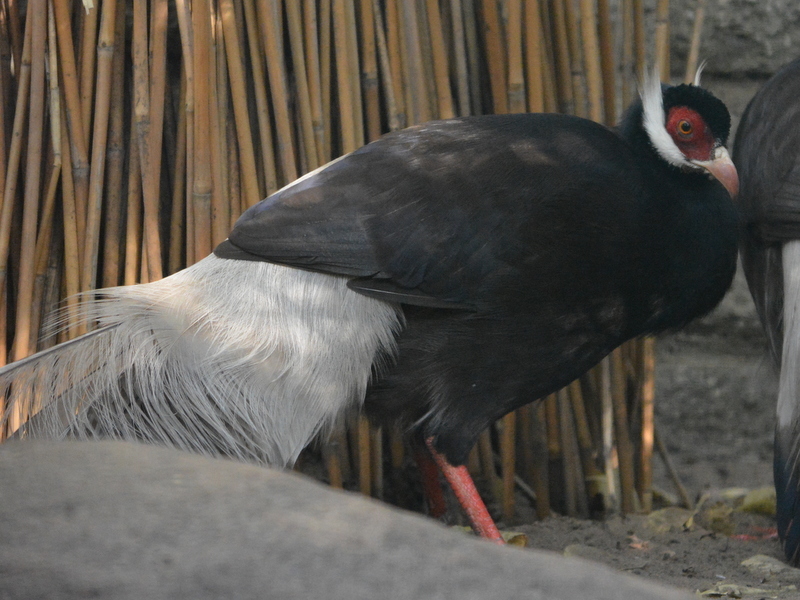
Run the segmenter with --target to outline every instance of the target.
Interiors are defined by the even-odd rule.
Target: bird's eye
[[[681,120],[678,124],[678,131],[681,136],[686,137],[690,136],[693,131],[693,127],[691,123],[686,120]]]

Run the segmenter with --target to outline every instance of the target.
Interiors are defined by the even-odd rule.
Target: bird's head
[[[739,184],[738,174],[725,146],[730,130],[730,116],[725,104],[699,85],[699,71],[694,83],[674,86],[661,85],[657,73],[646,78],[642,88],[643,124],[652,145],[661,158],[670,164],[684,171],[706,173],[719,181],[733,198],[737,196]]]

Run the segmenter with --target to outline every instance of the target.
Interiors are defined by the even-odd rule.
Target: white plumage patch
[[[291,463],[318,432],[333,423],[344,409],[362,402],[375,360],[395,350],[395,336],[402,326],[402,314],[396,306],[355,293],[346,287],[346,279],[261,262],[226,260],[213,256],[156,283],[102,290],[103,299],[86,303],[87,315],[105,329],[0,370],[0,394],[10,402],[2,421],[40,412],[18,432],[21,437],[104,437],[141,440],[210,455],[228,455],[244,460],[283,466]]]
[[[693,167],[676,145],[666,129],[666,120],[663,103],[663,95],[658,71],[654,70],[652,74],[645,73],[641,94],[644,115],[643,120],[643,125],[652,145],[661,157],[670,164],[679,167]]]

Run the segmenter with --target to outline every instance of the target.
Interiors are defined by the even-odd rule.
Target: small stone
[[[771,576],[793,570],[793,568],[777,559],[766,555],[759,554],[751,557],[743,561],[741,565],[748,569],[753,574],[761,576]]]
[[[776,492],[774,486],[770,486],[750,491],[744,498],[739,510],[746,512],[774,516],[776,513]]]

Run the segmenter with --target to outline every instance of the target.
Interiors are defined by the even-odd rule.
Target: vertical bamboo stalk
[[[348,70],[353,67],[348,63],[348,50],[347,11],[346,0],[333,0],[333,24],[339,100],[342,144],[342,152],[346,154],[355,150],[360,146],[357,133],[357,126],[355,122],[352,107],[356,100],[353,94],[353,88],[348,78]]]
[[[195,241],[195,234],[194,219],[195,215],[193,199],[194,187],[194,161],[195,101],[195,88],[194,72],[195,54],[193,36],[193,21],[185,0],[176,0],[176,11],[181,43],[183,85],[185,89],[182,110],[185,114],[186,126],[186,161],[184,210],[185,218],[184,232],[186,245],[185,250],[186,263],[191,264],[196,260],[194,245]]]
[[[426,0],[427,17],[430,30],[430,39],[432,51],[436,96],[438,107],[438,118],[450,118],[455,116],[450,85],[449,72],[444,34],[438,0]]]
[[[587,107],[587,97],[585,88],[586,76],[581,48],[579,15],[570,0],[563,0],[564,4],[567,32],[567,37],[570,48],[570,53],[572,84],[574,99],[574,115],[589,118]]]
[[[245,81],[246,77],[243,59],[240,52],[240,44],[232,0],[220,0],[219,4],[225,40],[225,49],[228,61],[228,72],[235,119],[240,159],[242,167],[241,174],[245,199],[248,206],[252,206],[261,199],[257,178],[257,174],[255,155],[250,127],[250,118],[247,103],[247,89]],[[227,236],[227,230],[216,236],[215,243],[221,242]],[[224,228],[228,229],[228,222]]]
[[[556,73],[556,78],[559,92],[558,96],[559,108],[561,112],[571,114],[575,112],[575,107],[570,60],[570,49],[567,30],[565,7],[563,0],[552,0],[555,52],[555,57],[557,66]]]
[[[88,131],[83,120],[71,26],[70,11],[72,4],[69,0],[53,0],[56,21],[59,50],[59,62],[61,69],[61,79],[64,90],[64,97],[69,136],[75,194],[78,235],[80,240],[84,239],[84,234],[86,219],[86,206],[89,188],[89,162],[87,146]]]
[[[516,421],[516,412],[511,412],[505,416],[499,421],[500,429],[500,449],[502,484],[503,493],[502,496],[502,510],[503,518],[507,521],[514,517],[515,501],[514,497],[516,468],[515,460]]]
[[[31,75],[27,146],[21,244],[20,251],[20,270],[18,279],[16,329],[14,341],[13,358],[15,360],[28,356],[32,350],[30,337],[34,280],[36,234],[40,194],[39,190],[41,170],[44,126],[45,75],[44,68],[47,31],[47,7],[46,0],[33,0],[29,3],[27,19],[31,19]],[[13,418],[8,422],[12,430],[16,430],[19,424]]]
[[[25,40],[21,58],[19,78],[12,130],[11,143],[9,151],[2,205],[0,212],[0,290],[7,290],[7,277],[13,210],[17,197],[17,189],[24,137],[24,131],[28,116],[28,109],[30,97],[31,77],[32,18],[26,20]]]
[[[357,419],[358,457],[359,485],[359,489],[362,494],[369,496],[372,490],[371,463],[369,424],[365,416],[359,415]]]
[[[609,0],[597,0],[597,8],[600,60],[601,64],[603,93],[604,119],[605,124],[612,125],[616,123],[616,98],[614,46]]]
[[[91,128],[93,97],[95,74],[95,58],[99,11],[99,7],[94,7],[88,10],[81,11],[81,46],[79,63],[81,68],[80,79],[82,121],[84,125],[84,143],[88,148],[89,134]]]
[[[618,472],[617,463],[617,449],[614,443],[614,431],[615,427],[613,394],[612,390],[611,357],[606,357],[601,361],[599,369],[602,429],[603,457],[606,485],[606,492],[605,503],[607,510],[612,511],[619,510],[619,498],[617,490],[617,476]]]
[[[492,448],[490,431],[487,427],[480,435],[477,443],[482,474],[488,484],[492,494],[495,499],[501,499],[503,495],[503,483],[500,477],[498,477],[495,466],[494,453]]]
[[[80,290],[80,252],[78,232],[76,201],[72,169],[62,167],[62,185],[61,192],[64,239],[64,284],[66,296],[66,302],[70,319],[67,331],[67,336],[70,340],[81,332],[76,320],[78,304],[76,295]],[[71,149],[65,115],[65,110],[62,102],[61,110],[63,115],[60,121],[61,132],[61,144],[62,164],[72,164],[70,155]]]
[[[697,69],[703,27],[705,15],[705,8],[706,0],[697,0],[697,2],[689,52],[688,55],[684,82],[688,84],[692,83]]]
[[[97,74],[97,92],[94,110],[94,124],[87,217],[86,234],[84,241],[84,248],[82,290],[93,289],[97,283],[97,271],[99,264],[100,234],[107,147],[112,75],[116,22],[116,0],[106,0],[103,4],[100,36],[97,48],[98,57]]]
[[[586,77],[589,103],[589,117],[593,120],[600,123],[604,121],[603,102],[603,90],[600,51],[595,0],[580,0],[581,20],[581,31],[582,35]]]
[[[548,444],[546,425],[546,407],[544,401],[537,401],[533,408],[532,419],[532,430],[533,444],[532,448],[533,460],[533,471],[530,475],[533,488],[536,495],[536,514],[538,519],[544,519],[550,515],[549,463]]]
[[[124,77],[125,41],[125,10],[118,10],[116,12],[116,24],[111,71],[113,80],[110,92],[110,102],[111,112],[109,126],[106,163],[107,167],[105,190],[105,203],[106,223],[102,282],[103,288],[120,284],[121,241],[123,224],[123,208],[124,142],[124,101],[125,81]]]
[[[217,10],[212,10],[212,36],[210,53],[211,61],[208,67],[210,100],[210,122],[211,160],[213,180],[211,199],[211,237],[212,247],[224,240],[229,230],[231,209],[229,193],[228,160],[230,150],[227,137],[230,102],[228,91],[228,72],[225,56],[228,43],[224,35],[221,15],[222,5],[217,3]]]
[[[177,121],[176,144],[174,155],[174,172],[172,192],[172,202],[170,220],[170,238],[168,258],[168,269],[170,273],[177,272],[183,263],[182,254],[186,232],[186,216],[187,158],[187,126],[188,120],[186,106],[186,98],[189,86],[186,80],[185,69],[182,69]]]
[[[655,53],[657,66],[662,80],[666,82],[669,81],[670,74],[669,51],[669,0],[658,0],[656,7]]]
[[[560,431],[557,394],[551,394],[544,399],[548,457],[548,473],[549,477],[550,501],[558,510],[564,510],[565,498],[565,487],[563,463],[563,451],[560,436]]]
[[[304,155],[308,170],[316,169],[321,163],[317,153],[317,147],[314,132],[314,126],[312,112],[311,95],[309,85],[309,77],[306,67],[306,60],[303,42],[301,8],[299,2],[286,2],[286,12],[289,31],[289,36],[296,89],[295,96],[299,109],[300,130],[302,134]]]
[[[476,0],[462,0],[462,13],[464,20],[464,25],[467,54],[469,68],[470,88],[472,110],[471,114],[479,115],[485,112],[481,96],[481,81],[480,56],[478,37],[478,29],[475,4]]]
[[[627,107],[631,102],[633,98],[635,87],[635,77],[637,76],[634,47],[635,42],[634,19],[634,11],[633,0],[622,0],[621,7],[622,50],[621,55],[620,73],[622,104]]]
[[[324,155],[327,161],[333,157],[333,130],[331,113],[332,63],[331,57],[333,44],[331,43],[332,29],[332,0],[320,0],[319,22],[320,26],[320,78],[322,102],[323,129],[327,133],[324,137]]]
[[[402,35],[400,40],[402,45],[405,70],[405,79],[407,86],[407,98],[406,105],[409,111],[409,125],[428,121],[432,118],[431,107],[427,91],[427,85],[421,50],[420,35],[416,5],[416,1],[402,3],[400,11],[402,18]]]
[[[373,12],[376,23],[376,38],[381,69],[386,106],[387,118],[390,130],[395,131],[401,128],[401,118],[398,107],[398,99],[394,85],[394,80],[392,76],[391,67],[389,56],[388,45],[385,34],[383,18],[380,4],[380,0],[373,0]]]
[[[366,126],[366,141],[376,140],[381,134],[377,49],[375,23],[375,16],[373,12],[373,0],[360,0],[361,24],[360,28],[361,66]]]
[[[123,285],[132,285],[139,281],[141,239],[142,207],[141,187],[142,183],[138,141],[131,135],[128,154],[128,183],[126,228],[125,239],[125,263]],[[135,126],[135,116],[131,115],[131,131]]]
[[[390,75],[395,93],[396,112],[399,123],[399,128],[404,128],[408,123],[404,90],[406,89],[404,85],[400,33],[397,0],[386,0],[386,31],[387,45],[390,69]],[[376,15],[380,15],[380,7],[376,4],[375,9]]]
[[[635,495],[633,453],[633,449],[629,434],[626,400],[626,389],[622,359],[621,348],[616,348],[611,355],[612,397],[614,412],[614,425],[619,463],[619,470],[621,493],[621,509],[624,514],[631,514],[635,509]]]
[[[306,45],[305,54],[307,63],[306,70],[308,77],[309,94],[311,103],[313,128],[318,160],[321,164],[325,164],[330,158],[326,152],[326,138],[331,134],[325,127],[323,111],[321,65],[321,60],[319,44],[319,30],[320,24],[317,18],[317,8],[315,0],[304,0],[304,36]]]
[[[645,37],[645,27],[644,0],[633,0],[633,21],[634,43],[634,49],[636,76],[639,80],[642,80],[647,63]]]
[[[494,114],[504,114],[508,112],[507,85],[506,68],[507,60],[504,52],[503,35],[497,4],[495,0],[481,0],[484,36],[486,49],[486,57],[488,64]]]
[[[526,0],[524,8],[525,43],[527,105],[530,112],[539,113],[545,111],[544,92],[543,65],[544,55],[542,49],[542,27],[539,0]]]
[[[521,0],[512,0],[507,3],[508,16],[507,39],[508,71],[508,106],[511,113],[521,113],[526,111],[525,79],[523,66],[522,33],[523,17]]]
[[[193,227],[186,235],[192,235],[194,255],[186,261],[193,263],[209,254],[212,248],[211,237],[211,215],[212,175],[210,130],[207,125],[210,121],[210,101],[211,95],[208,70],[211,59],[211,10],[209,0],[193,0],[191,9],[192,29],[194,93],[194,119],[190,122],[189,131],[193,132],[194,144],[188,147],[192,148],[193,165],[190,165],[193,179],[191,209]]]
[[[266,76],[264,71],[263,56],[262,50],[259,42],[257,14],[253,0],[244,0],[245,19],[250,57],[251,70],[249,74],[252,76],[258,126],[258,136],[261,155],[264,184],[263,195],[268,196],[279,189],[275,158],[272,128],[269,111],[269,100],[267,94]]]
[[[285,64],[282,49],[282,36],[281,31],[282,21],[280,0],[259,0],[259,18],[262,25],[262,33],[265,44],[268,77],[273,101],[272,105],[275,116],[278,150],[284,181],[289,182],[297,178],[294,143],[291,131],[292,120],[289,114],[287,99],[289,95],[285,72]]]
[[[469,83],[467,65],[467,54],[465,42],[465,31],[462,5],[461,0],[450,0],[450,8],[452,23],[452,28],[453,50],[455,69],[455,78],[457,92],[458,104],[457,115],[462,116],[470,114],[470,104]]]

